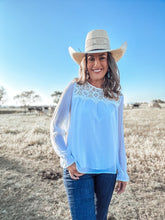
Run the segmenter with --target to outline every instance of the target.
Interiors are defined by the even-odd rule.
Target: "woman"
[[[60,157],[61,166],[63,167],[63,177],[72,216],[72,220],[103,220],[107,219],[108,209],[117,179],[116,192],[120,194],[125,191],[126,185],[129,180],[127,172],[126,155],[125,150],[123,128],[123,96],[120,91],[120,82],[118,74],[118,70],[116,62],[124,55],[127,46],[126,42],[119,48],[111,51],[108,34],[105,30],[93,30],[87,34],[85,46],[85,52],[76,52],[69,46],[69,52],[73,60],[80,65],[80,77],[75,79],[68,84],[63,93],[54,114],[51,124],[51,138],[52,144],[56,152]]]

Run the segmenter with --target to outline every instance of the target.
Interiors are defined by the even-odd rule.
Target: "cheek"
[[[107,73],[108,69],[108,65],[109,64],[105,63],[104,68],[106,71]]]
[[[91,66],[88,62],[87,65],[87,70],[89,71],[90,70],[92,65]]]

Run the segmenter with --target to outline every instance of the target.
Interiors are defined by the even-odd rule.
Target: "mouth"
[[[103,70],[101,69],[93,69],[93,72],[95,73],[99,73]]]

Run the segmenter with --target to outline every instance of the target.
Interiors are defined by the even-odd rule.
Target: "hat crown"
[[[110,50],[110,46],[109,37],[106,31],[104,30],[92,30],[94,31],[90,31],[87,35],[85,45],[85,52],[87,52],[95,50]]]

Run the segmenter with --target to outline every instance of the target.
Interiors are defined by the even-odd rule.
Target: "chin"
[[[104,78],[104,76],[100,76],[99,75],[95,76],[92,76],[91,79],[94,80],[103,80]]]

